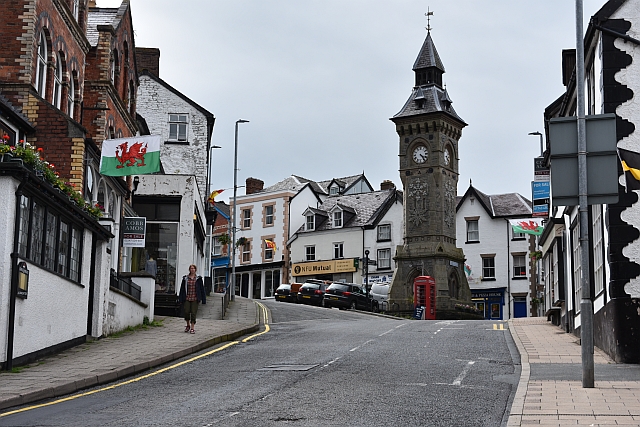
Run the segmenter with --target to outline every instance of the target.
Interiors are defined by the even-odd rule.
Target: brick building
[[[0,117],[1,132],[13,146],[38,147],[44,160],[54,165],[59,177],[74,187],[81,200],[74,202],[20,161],[0,167],[0,188],[11,198],[16,197],[15,210],[11,201],[0,228],[10,243],[0,247],[0,260],[8,267],[0,272],[2,282],[14,284],[17,263],[27,263],[31,272],[29,299],[16,302],[10,296],[8,284],[0,287],[0,312],[7,313],[5,307],[13,306],[15,315],[35,319],[32,313],[46,314],[47,320],[40,323],[26,322],[17,326],[0,318],[0,361],[10,365],[15,357],[25,360],[54,347],[59,348],[84,340],[86,335],[100,336],[128,326],[122,315],[140,324],[145,304],[131,302],[110,291],[110,270],[118,271],[120,257],[118,240],[120,217],[135,215],[129,204],[130,182],[122,178],[99,176],[100,145],[105,138],[134,136],[139,128],[135,112],[135,96],[138,84],[135,57],[135,45],[129,0],[124,0],[119,8],[97,8],[93,0],[16,0],[2,3],[0,20],[0,96],[3,102],[3,113]],[[52,311],[58,301],[70,300],[80,303],[71,316],[66,309],[63,317]],[[104,216],[99,220],[78,206],[92,207],[97,203],[104,207]],[[5,328],[11,329],[10,336],[15,335],[15,341],[4,342]],[[79,291],[68,283],[81,286]]]

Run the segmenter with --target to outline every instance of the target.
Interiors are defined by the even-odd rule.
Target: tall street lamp
[[[544,152],[543,149],[543,135],[538,131],[534,132],[532,132],[527,135],[538,135],[540,138],[540,156],[542,157]]]
[[[230,300],[235,300],[236,276],[235,272],[236,258],[236,229],[237,207],[236,203],[237,191],[237,175],[238,167],[237,169],[238,146],[238,123],[248,123],[248,120],[239,119],[235,123],[235,141],[234,164],[233,208],[232,229],[232,236],[231,240],[232,248],[232,279],[231,281],[232,289],[227,291],[230,292]]]

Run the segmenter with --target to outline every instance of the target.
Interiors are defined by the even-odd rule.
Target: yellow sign
[[[347,272],[352,272],[356,271],[354,259],[340,259],[342,260],[321,261],[313,262],[297,263],[292,265],[292,276],[300,276],[320,274],[327,274]]]

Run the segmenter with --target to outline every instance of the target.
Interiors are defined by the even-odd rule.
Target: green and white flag
[[[523,233],[537,235],[541,235],[544,229],[542,222],[542,218],[528,218],[524,219],[513,219],[509,220],[514,233]]]
[[[160,143],[161,137],[158,135],[150,135],[148,136],[133,136],[133,137],[104,140],[102,144],[102,151],[100,167],[100,174],[108,176],[124,176],[156,173],[160,171]]]

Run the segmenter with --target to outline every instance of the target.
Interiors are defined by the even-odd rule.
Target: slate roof
[[[288,190],[297,192],[301,190],[305,185],[309,185],[315,193],[320,194],[328,195],[328,185],[335,181],[344,183],[344,188],[347,189],[360,178],[364,178],[364,173],[352,176],[316,182],[296,175],[292,175],[258,192],[271,192]]]
[[[98,25],[111,25],[116,29],[116,18],[119,8],[90,8],[87,20],[87,28],[86,32],[87,38],[91,46],[93,47],[97,46],[99,39],[99,33],[97,29]]]
[[[230,218],[230,206],[224,202],[222,201],[216,201],[215,204],[215,208],[227,218]]]
[[[500,218],[532,216],[532,202],[518,193],[509,193],[494,195],[488,195],[478,190],[474,187],[470,185],[466,193],[459,200],[456,208],[456,212],[468,197],[474,195],[492,218]]]
[[[439,69],[444,72],[445,70],[444,66],[438,54],[432,39],[429,31],[425,40],[417,58],[413,66],[413,70],[416,70],[429,67],[435,67]]]
[[[443,112],[453,117],[462,123],[466,125],[464,121],[456,112],[451,103],[451,101],[445,87],[445,90],[432,83],[427,85],[419,86],[414,88],[409,98],[401,109],[393,118],[405,117],[438,112]]]
[[[0,94],[0,105],[7,115],[21,123],[22,126],[27,128],[29,132],[34,130],[34,126],[27,117],[23,115],[21,111],[20,111],[11,104],[10,101]]]
[[[388,206],[395,201],[397,196],[402,201],[402,197],[396,189],[384,190],[358,194],[334,196],[327,198],[318,209],[325,213],[330,211],[337,205],[349,212],[356,214],[344,224],[342,228],[359,227],[375,224],[381,214],[385,212]],[[331,221],[325,221],[316,228],[316,231],[331,229]],[[298,232],[303,231],[304,225]]]

